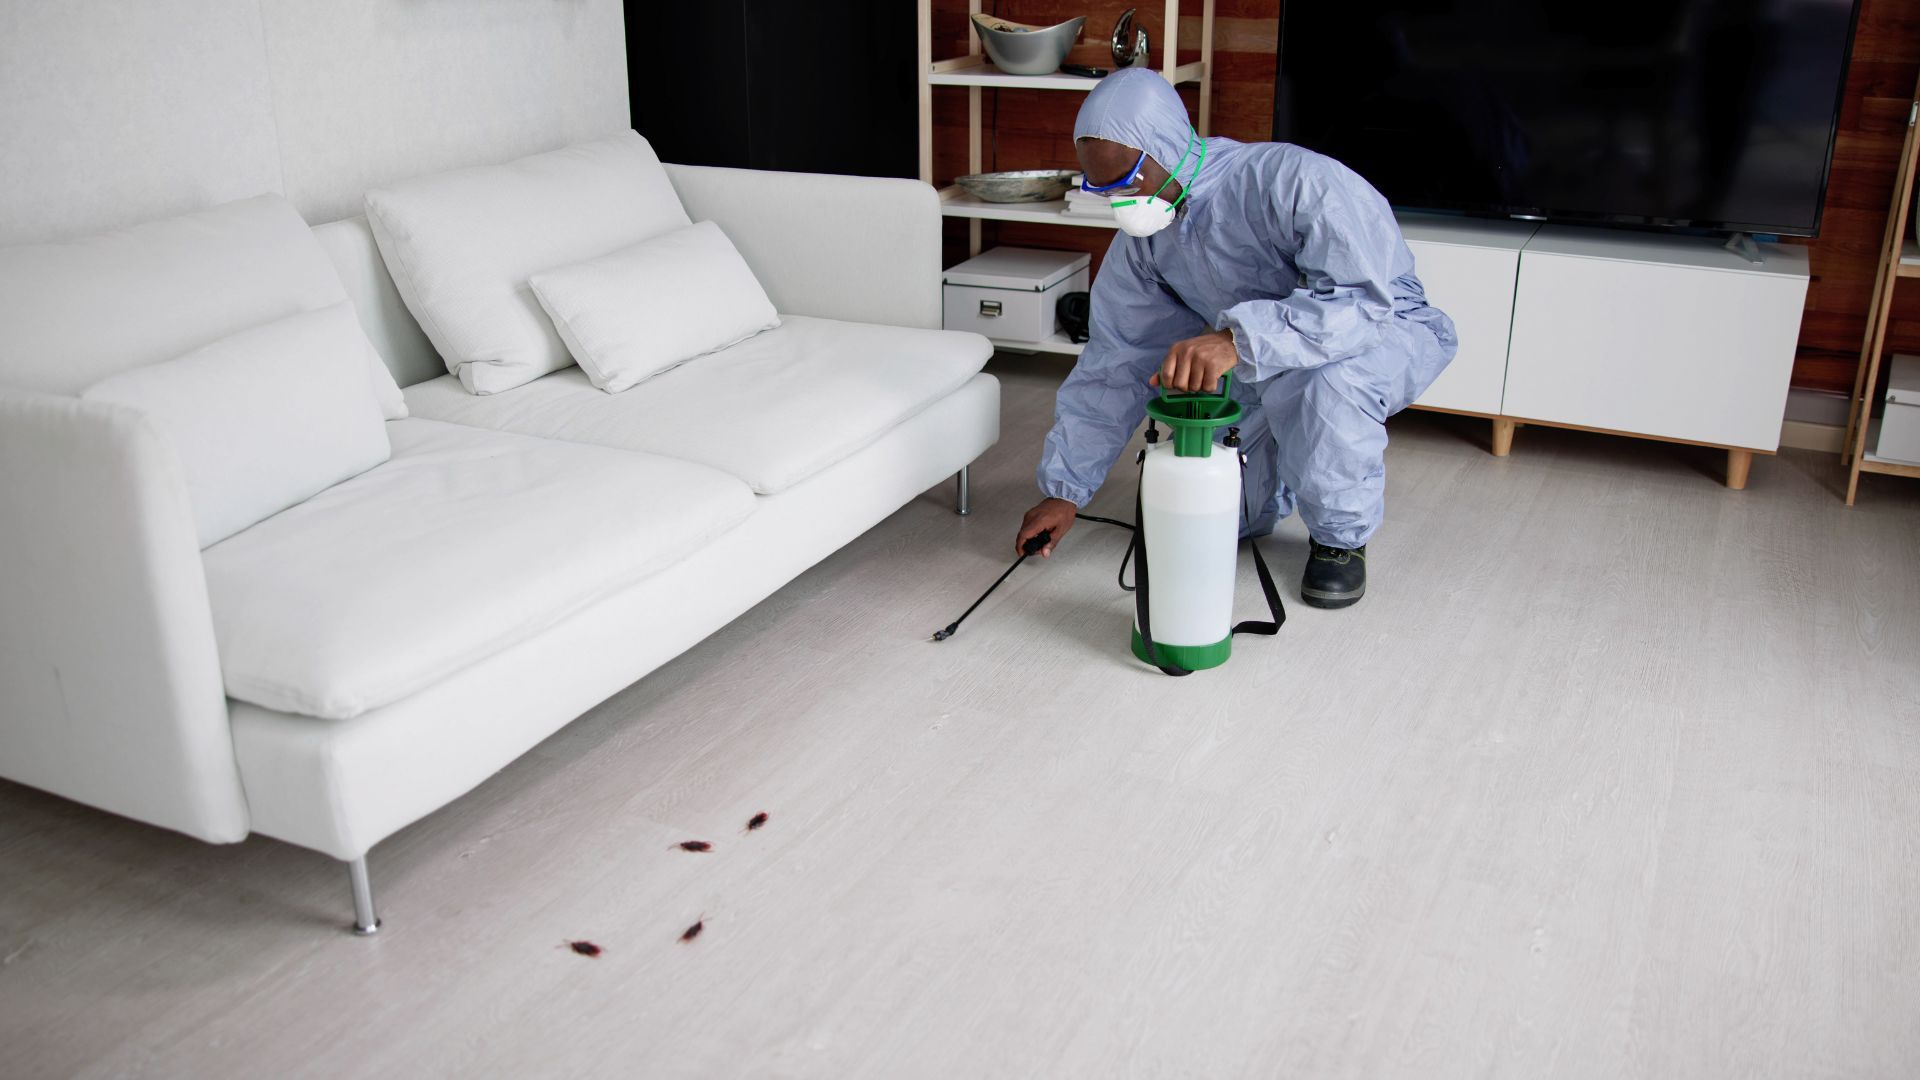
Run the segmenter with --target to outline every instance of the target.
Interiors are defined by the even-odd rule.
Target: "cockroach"
[[[690,840],[673,845],[679,849],[690,852],[699,852],[703,853],[712,851],[712,844],[706,841],[696,840]]]
[[[587,957],[596,958],[602,954],[602,948],[593,942],[585,940],[571,940],[565,943],[576,954]]]
[[[754,815],[748,822],[746,826],[746,831],[752,831],[757,830],[762,827],[768,822],[770,815],[766,812],[762,811]]]
[[[680,936],[678,940],[682,943],[689,943],[701,934],[704,928],[704,916],[686,929]]]

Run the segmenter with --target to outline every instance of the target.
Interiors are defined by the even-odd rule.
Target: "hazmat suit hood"
[[[1180,159],[1190,150],[1189,140],[1194,133],[1184,104],[1175,90],[1158,71],[1133,67],[1120,69],[1102,79],[1078,111],[1073,138],[1099,138],[1143,151],[1171,175],[1179,168],[1174,178],[1192,198],[1198,185],[1193,156],[1183,164]],[[1190,149],[1196,157],[1200,148],[1196,138]]]

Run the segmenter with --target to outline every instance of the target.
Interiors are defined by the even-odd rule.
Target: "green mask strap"
[[[1173,202],[1169,209],[1175,209],[1188,198],[1192,181],[1197,178],[1204,163],[1206,148],[1204,141],[1199,141],[1195,130],[1190,126],[1189,141],[1181,157],[1160,186],[1149,198],[1158,198],[1168,185],[1176,181],[1181,168],[1189,157],[1194,155],[1194,148],[1197,141],[1199,149],[1194,170],[1187,182],[1183,184],[1183,190],[1181,196]],[[1132,205],[1139,200],[1129,200],[1117,202],[1112,205],[1118,208]]]
[[[1196,141],[1198,141],[1198,153],[1195,167],[1192,174],[1184,184],[1180,198],[1175,200],[1172,205],[1175,209],[1191,195],[1191,185],[1197,178],[1204,164],[1207,150],[1204,141],[1199,141],[1196,132],[1190,125],[1190,146]],[[1175,170],[1169,173],[1167,182],[1171,183],[1177,176],[1179,167],[1177,163]],[[1182,162],[1186,159],[1187,154],[1183,153]],[[1166,186],[1163,182],[1162,189]]]

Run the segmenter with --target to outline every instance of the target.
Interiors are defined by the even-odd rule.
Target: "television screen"
[[[1626,0],[1597,7],[1547,0],[1355,0],[1283,5],[1275,96],[1274,137],[1332,155],[1362,174],[1398,207],[1591,223],[1817,235],[1854,20],[1854,0]]]

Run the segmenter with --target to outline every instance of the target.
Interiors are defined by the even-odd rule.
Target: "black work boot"
[[[1331,609],[1348,607],[1359,601],[1366,592],[1366,545],[1353,549],[1336,548],[1311,540],[1311,551],[1303,575],[1301,587],[1302,599],[1310,606]]]

